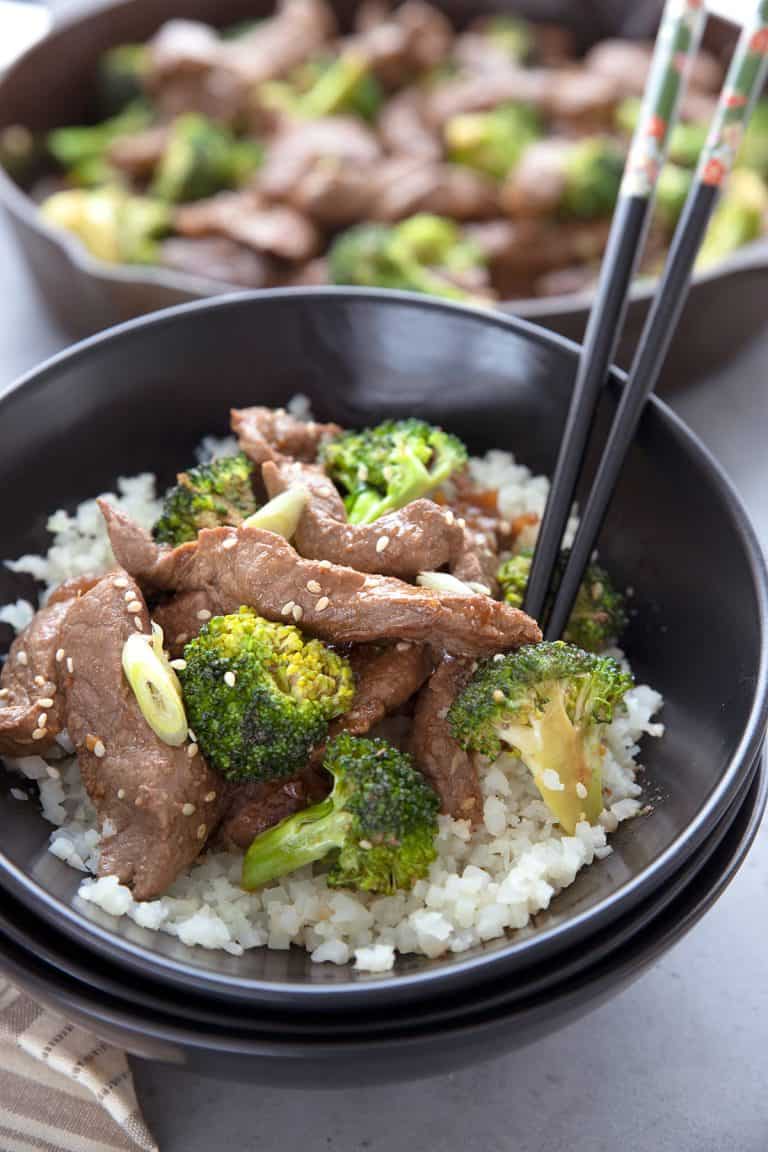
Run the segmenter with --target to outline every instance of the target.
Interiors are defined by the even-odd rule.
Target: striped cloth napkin
[[[0,1150],[8,1152],[158,1152],[158,1148],[145,1123],[136,1098],[132,1076],[125,1053],[101,1041],[84,1030],[39,1007],[0,975]]]

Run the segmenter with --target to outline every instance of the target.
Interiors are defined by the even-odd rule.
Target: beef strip
[[[384,640],[404,640],[432,644],[457,655],[485,655],[541,640],[537,624],[520,611],[481,595],[439,594],[429,589],[415,587],[390,577],[366,575],[347,567],[301,558],[283,538],[269,532],[244,526],[201,531],[197,539],[173,549],[160,548],[140,526],[102,499],[100,503],[117,560],[149,589],[173,591],[206,590],[217,612],[230,613],[247,604],[267,619],[300,621],[307,632],[332,643],[363,643]]]
[[[225,237],[170,237],[161,242],[159,252],[159,263],[164,266],[190,275],[250,288],[263,288],[275,283],[279,277],[273,260],[263,254]]]
[[[265,204],[259,195],[249,189],[239,192],[224,192],[208,199],[181,206],[175,212],[174,222],[176,230],[185,237],[223,236],[258,252],[264,252],[289,260],[305,260],[315,255],[320,246],[320,239],[312,222],[290,207]]]
[[[453,29],[447,17],[436,8],[420,0],[407,0],[393,12],[382,17],[383,9],[379,11],[379,18],[373,18],[373,7],[356,22],[357,34],[348,41],[349,47],[366,58],[373,72],[387,88],[397,88],[415,76],[436,66],[449,56],[453,39]]]
[[[138,586],[121,572],[109,574],[70,607],[60,631],[61,644],[72,661],[65,683],[66,726],[77,751],[82,779],[102,823],[108,820],[115,830],[102,835],[99,874],[119,876],[120,882],[131,886],[136,900],[148,900],[162,895],[174,880],[198,855],[219,818],[223,799],[221,781],[189,743],[175,748],[161,741],[147,724],[121,668],[122,649],[129,636],[137,634],[137,620],[144,635],[149,634],[149,617]],[[137,612],[129,611],[128,593],[142,608]]]
[[[483,173],[458,165],[430,161],[411,156],[395,156],[380,166],[372,184],[372,201],[368,215],[373,219],[389,222],[399,220],[418,212],[426,212],[453,217],[458,220],[482,220],[498,215],[498,201],[496,183]]]
[[[162,628],[165,647],[173,657],[181,656],[185,644],[196,636],[205,622],[214,612],[215,606],[210,595],[204,590],[177,593],[157,604],[151,610],[152,620]]]
[[[653,54],[653,43],[623,39],[604,39],[587,52],[584,61],[586,68],[619,84],[622,95],[643,95],[651,65]],[[710,94],[716,94],[722,85],[723,73],[721,65],[717,59],[706,51],[700,50],[692,62],[688,76],[688,83],[691,89]]]
[[[258,84],[282,76],[317,53],[335,33],[336,24],[332,9],[324,0],[282,0],[274,16],[260,22],[250,31],[222,45],[223,67],[236,73],[247,85],[251,93]]]
[[[286,779],[262,782],[253,780],[227,786],[224,815],[216,839],[216,846],[231,850],[243,850],[248,848],[256,836],[308,805],[323,799],[330,789],[330,778],[318,768],[310,766],[297,775]]]
[[[0,674],[0,755],[15,757],[47,754],[55,745],[57,736],[65,726],[63,711],[63,698],[60,686],[68,653],[62,649],[60,636],[63,624],[71,607],[98,581],[99,577],[84,576],[68,580],[52,593],[46,605],[38,611],[26,629],[15,638]]]
[[[584,68],[544,69],[509,66],[475,75],[464,73],[437,86],[427,99],[425,109],[428,122],[440,128],[450,119],[460,114],[487,111],[507,102],[522,102],[539,108],[544,115],[588,126],[597,126],[610,123],[616,103],[622,94],[614,78]]]
[[[231,413],[232,428],[239,441],[241,449],[258,464],[273,458],[275,453],[287,455],[297,460],[311,462],[316,459],[323,442],[340,434],[342,430],[337,424],[312,421],[301,421],[282,408],[276,409],[258,406],[245,409],[233,409]]]
[[[504,182],[501,192],[502,208],[512,216],[530,216],[551,215],[557,211],[566,189],[566,171],[567,161],[573,147],[573,142],[566,139],[550,138],[532,143],[524,152],[519,162]]]
[[[381,148],[372,130],[352,116],[333,116],[293,125],[270,141],[265,160],[257,176],[257,186],[265,196],[277,200],[290,199],[292,191],[305,174],[310,171],[316,162],[328,163],[335,160],[358,166],[369,166],[381,160]]]
[[[470,679],[474,662],[445,656],[420,693],[417,701],[411,740],[411,751],[417,765],[434,787],[440,798],[442,811],[457,819],[466,819],[476,823],[481,820],[483,804],[477,769],[472,757],[459,746],[452,736],[447,718],[448,709],[457,695]]]
[[[433,661],[429,647],[400,642],[392,646],[360,645],[352,649],[349,658],[356,677],[356,693],[349,711],[332,722],[328,734],[329,739],[343,730],[358,736],[364,735],[389,715],[406,703],[418,690],[433,670]]]
[[[377,124],[379,135],[386,149],[392,153],[411,156],[437,162],[442,156],[443,150],[440,140],[427,124],[424,117],[422,93],[415,89],[405,89],[390,98],[383,107],[379,115]]]

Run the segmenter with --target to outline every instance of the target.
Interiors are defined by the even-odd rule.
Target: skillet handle
[[[53,20],[51,9],[41,0],[0,0],[0,73],[28,48],[47,33],[51,26]]]

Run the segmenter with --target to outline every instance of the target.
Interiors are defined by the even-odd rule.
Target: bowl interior
[[[394,295],[326,290],[237,297],[179,309],[126,326],[54,360],[0,400],[0,483],[7,494],[0,530],[0,557],[45,549],[47,513],[112,488],[115,477],[151,469],[164,483],[191,460],[194,447],[206,433],[225,434],[230,405],[281,404],[300,390],[310,398],[316,417],[357,425],[389,415],[419,414],[463,435],[472,449],[505,448],[536,472],[550,471],[559,440],[576,361],[576,347],[511,318]],[[459,972],[490,958],[545,956],[569,933],[590,930],[660,882],[709,832],[754,759],[765,718],[764,622],[765,586],[762,562],[740,505],[702,447],[663,405],[653,401],[645,414],[603,533],[601,556],[620,584],[633,587],[631,622],[624,642],[638,677],[664,692],[666,736],[644,748],[646,795],[655,802],[653,813],[619,829],[611,856],[582,873],[530,930],[451,959],[403,958],[388,985],[429,973]],[[267,982],[284,989],[337,987],[357,978],[350,968],[311,964],[306,953],[253,950],[240,957],[187,948],[173,939],[71,904],[80,877],[45,851],[49,830],[34,804],[19,804],[8,792],[19,781],[6,772],[0,793],[0,883],[12,882],[73,932],[107,931],[106,938],[145,962],[184,966],[201,977]],[[0,603],[29,593],[29,583],[4,570],[0,571]],[[604,401],[608,411],[616,382]]]

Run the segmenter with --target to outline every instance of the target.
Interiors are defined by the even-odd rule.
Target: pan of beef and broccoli
[[[155,977],[235,996],[287,995],[295,1008],[320,979],[324,991],[375,993],[410,996],[425,978],[461,982],[538,962],[603,932],[650,894],[661,898],[687,859],[711,842],[754,764],[765,720],[765,576],[760,555],[736,498],[694,437],[653,400],[562,639],[549,643],[521,607],[576,360],[576,347],[518,321],[468,308],[387,293],[319,289],[259,294],[177,309],[94,338],[31,376],[1,401],[4,488],[15,495],[4,516],[0,620],[9,642],[0,680],[0,751],[6,762],[0,883],[78,941]]]
[[[4,196],[31,256],[61,309],[90,314],[90,329],[166,304],[236,287],[342,284],[402,289],[485,304],[502,302],[576,336],[600,261],[651,56],[655,6],[604,22],[564,3],[559,24],[528,19],[507,7],[424,2],[329,4],[324,0],[283,0],[281,4],[158,5],[140,2],[103,9],[54,33],[0,83],[0,151],[13,184],[4,181]],[[700,274],[709,285],[713,271],[759,264],[768,203],[768,104],[758,107],[700,258]],[[643,274],[649,283],[660,268],[688,189],[723,77],[715,41],[698,58],[661,180]],[[51,100],[40,101],[40,76],[51,76]],[[71,293],[71,275],[85,278],[81,293]],[[713,288],[701,287],[707,309]]]

